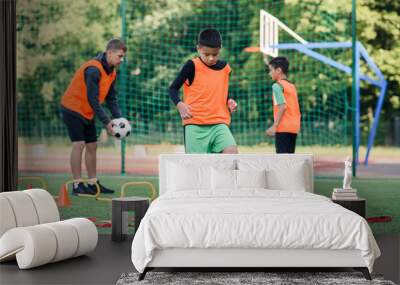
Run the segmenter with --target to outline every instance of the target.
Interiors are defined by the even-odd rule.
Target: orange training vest
[[[192,118],[183,120],[183,125],[194,124],[199,125],[224,124],[229,125],[231,120],[227,104],[229,81],[229,74],[231,70],[230,66],[227,64],[222,70],[214,70],[207,66],[198,57],[191,60],[194,62],[195,70],[195,74],[194,79],[191,85],[187,85],[189,81],[185,82],[183,91],[184,97],[184,103],[189,104],[191,107]]]
[[[110,88],[112,84],[116,77],[116,73],[115,69],[108,75],[104,69],[101,63],[97,60],[90,60],[82,65],[75,74],[69,86],[62,97],[61,104],[64,107],[80,114],[87,119],[92,120],[94,116],[94,112],[90,105],[88,100],[87,93],[86,85],[84,75],[86,68],[93,66],[98,68],[100,72],[99,91],[99,101],[101,105],[108,94]]]
[[[295,85],[286,80],[280,80],[276,82],[281,85],[283,89],[283,93],[286,103],[286,109],[276,130],[276,132],[287,132],[296,134],[300,131],[300,127],[301,115],[299,106],[298,99],[297,91]],[[278,105],[274,105],[273,109],[274,115],[274,120],[278,119],[277,118],[279,107]]]

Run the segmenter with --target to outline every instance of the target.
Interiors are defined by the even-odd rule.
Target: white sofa
[[[95,249],[98,239],[98,233],[95,225],[90,220],[83,218],[77,218],[61,221],[58,209],[53,198],[47,191],[40,189],[29,189],[31,190],[7,192],[0,193],[0,262],[16,259],[20,269],[27,269],[77,256],[83,255]]]

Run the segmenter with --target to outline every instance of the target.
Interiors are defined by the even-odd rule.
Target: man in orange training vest
[[[115,87],[116,72],[115,68],[121,64],[127,50],[125,45],[120,39],[111,39],[106,46],[106,51],[100,54],[95,58],[88,61],[81,66],[75,74],[61,101],[61,111],[64,123],[67,127],[69,136],[72,143],[72,149],[70,157],[70,163],[73,176],[75,180],[81,179],[81,167],[83,150],[85,149],[85,161],[88,177],[91,181],[87,187],[81,182],[75,182],[73,186],[73,194],[94,194],[97,192],[95,182],[97,182],[102,193],[111,194],[115,192],[107,188],[100,184],[97,178],[96,168],[97,160],[96,154],[97,150],[97,137],[94,117],[97,116],[102,122],[110,135],[115,135],[111,125],[111,120],[101,105],[105,102],[113,118],[117,118],[121,117],[121,113],[118,103]]]
[[[287,80],[287,76],[289,67],[289,61],[284,57],[275,57],[269,63],[269,73],[271,77],[275,82],[272,86],[273,102],[274,124],[266,131],[266,135],[271,136],[275,136],[275,143],[276,153],[295,153],[295,148],[297,135],[300,130],[301,115],[298,100],[297,91],[294,84]]]
[[[221,34],[216,29],[206,29],[199,32],[197,48],[199,56],[187,61],[169,89],[169,96],[179,111],[184,127],[184,135],[185,149],[186,153],[238,153],[236,142],[230,131],[229,127],[231,120],[231,112],[235,112],[237,105],[233,99],[228,99],[229,76],[231,71],[229,64],[225,61],[219,60],[220,51],[222,46]],[[183,86],[183,101],[179,97],[179,89]]]

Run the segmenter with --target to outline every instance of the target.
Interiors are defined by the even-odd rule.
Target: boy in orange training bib
[[[269,73],[271,77],[275,82],[272,86],[273,102],[274,123],[270,128],[266,130],[266,135],[271,136],[275,136],[275,143],[276,153],[295,153],[296,139],[300,129],[301,115],[298,100],[297,90],[294,84],[287,80],[287,76],[289,67],[289,61],[284,57],[276,57],[269,62]]]
[[[231,117],[230,113],[236,110],[236,102],[232,99],[228,99],[228,93],[229,77],[231,69],[228,63],[224,61],[218,60],[221,47],[221,37],[219,32],[214,29],[207,29],[199,32],[197,49],[199,53],[199,57],[188,60],[177,77],[171,85],[169,89],[169,94],[171,99],[177,107],[181,117],[184,128],[184,136],[186,153],[238,153],[237,146],[229,128]],[[183,102],[179,97],[179,89],[183,86]]]

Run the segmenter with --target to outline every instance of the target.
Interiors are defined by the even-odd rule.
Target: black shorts
[[[275,143],[276,153],[295,153],[295,149],[296,143],[297,134],[293,133],[283,132],[278,132],[280,133],[275,133]]]
[[[77,113],[76,115],[64,110],[61,110],[62,115],[64,123],[67,127],[69,136],[72,142],[81,141],[85,141],[85,143],[97,142],[96,128],[95,125],[95,120],[88,120],[81,117]]]

